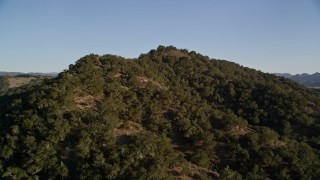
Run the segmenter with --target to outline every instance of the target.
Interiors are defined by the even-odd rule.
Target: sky
[[[129,58],[135,58],[144,53],[161,45],[172,45],[178,48],[196,51],[211,58],[229,60],[244,66],[270,73],[309,73],[320,72],[320,0],[314,0],[176,0],[90,0],[30,0],[26,1],[16,0],[0,0],[0,71],[39,72],[59,72],[66,69],[78,59],[90,53],[99,54],[114,54]]]

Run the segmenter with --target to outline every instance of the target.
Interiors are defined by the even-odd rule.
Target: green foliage
[[[206,152],[202,150],[195,152],[195,154],[191,157],[191,161],[196,164],[203,167],[208,168],[210,167],[210,160],[207,152]]]
[[[159,46],[157,50],[152,50],[146,54],[141,54],[139,58],[128,60],[119,56],[107,55],[102,56],[91,54],[80,59],[55,79],[45,80],[40,84],[19,88],[5,95],[7,85],[5,79],[0,79],[2,96],[0,96],[0,170],[1,178],[6,179],[40,178],[59,179],[168,179],[184,175],[194,178],[202,178],[213,179],[218,177],[222,179],[314,179],[319,177],[320,151],[320,96],[318,92],[306,88],[283,78],[242,67],[237,64],[222,60],[211,59],[193,51],[179,50],[174,47]]]
[[[160,137],[156,137],[150,133],[142,133],[131,137],[127,145],[121,148],[122,153],[121,158],[121,164],[123,168],[121,172],[123,178],[142,179],[166,179],[171,176],[167,173],[167,168],[175,165],[177,160],[177,156],[171,146],[170,142],[168,138],[164,136]]]

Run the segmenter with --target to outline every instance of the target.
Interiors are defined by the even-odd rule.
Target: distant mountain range
[[[293,75],[288,73],[275,73],[275,75],[280,76],[287,78],[288,78],[297,82],[305,86],[310,87],[320,87],[320,73],[318,72],[313,74],[308,74],[306,73]]]
[[[38,76],[53,76],[53,77],[58,75],[58,73],[54,72],[46,73],[30,72],[31,73],[15,72],[10,72],[0,71],[0,76],[12,76],[23,75]]]

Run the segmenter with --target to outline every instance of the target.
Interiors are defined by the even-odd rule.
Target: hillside
[[[40,83],[45,80],[53,78],[53,76],[36,75],[26,74],[19,74],[21,75],[9,76],[10,75],[4,76],[0,76],[0,96],[6,94],[6,93],[10,93],[12,94],[17,92],[15,91],[20,91],[36,84]],[[23,87],[23,88],[21,87],[22,85]]]
[[[320,73],[308,74],[305,73],[301,74],[292,75],[287,73],[281,74],[275,74],[277,75],[285,77],[295,81],[305,86],[310,87],[316,88],[320,87]]]
[[[40,76],[53,77],[57,76],[58,73],[52,72],[54,73],[41,73],[33,72],[35,73],[29,72],[31,73],[15,72],[10,72],[0,71],[0,76],[20,76],[18,75],[23,76]]]
[[[228,61],[211,59],[196,52],[160,46],[156,49],[141,55],[136,59],[127,59],[113,55],[99,55],[91,54],[80,59],[57,77],[32,86],[21,92],[0,97],[0,173],[4,179],[19,179],[28,177],[46,179],[204,179],[315,179],[320,176],[320,93],[286,79],[244,67]]]

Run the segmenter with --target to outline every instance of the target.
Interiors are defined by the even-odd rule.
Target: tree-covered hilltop
[[[181,50],[171,47],[159,46],[156,50],[152,50],[136,59],[127,59],[113,55],[89,55],[80,59],[57,77],[32,86],[28,89],[14,94],[0,97],[0,173],[3,179],[39,178],[66,179],[170,179],[178,178],[211,179],[314,179],[320,176],[320,92],[308,89],[287,79],[253,70],[228,61],[211,59],[193,51]]]

